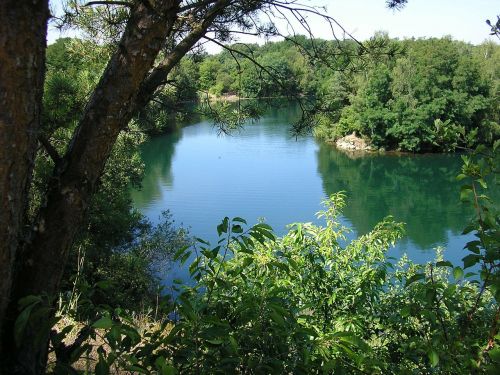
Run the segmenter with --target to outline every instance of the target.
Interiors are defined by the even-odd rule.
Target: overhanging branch
[[[87,6],[102,5],[123,6],[132,7],[133,5],[133,3],[126,1],[115,1],[109,0],[107,1],[93,1],[87,2],[84,6],[89,7]]]
[[[134,106],[134,113],[138,111],[145,106],[154,94],[158,87],[164,84],[168,75],[171,71],[187,52],[204,36],[209,28],[220,14],[231,2],[231,0],[218,0],[205,17],[190,33],[175,46],[172,50],[157,66],[149,75],[146,80],[142,84]]]
[[[61,159],[61,157],[57,151],[47,138],[46,139],[43,135],[39,135],[38,138],[39,143],[42,145],[47,153],[54,162],[54,163],[58,163]]]

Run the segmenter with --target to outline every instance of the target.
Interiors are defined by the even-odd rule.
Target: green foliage
[[[234,44],[228,47],[231,52],[226,51],[214,56],[206,56],[199,65],[200,78],[199,86],[202,91],[216,96],[237,95],[250,98],[311,96],[316,100],[314,107],[319,110],[305,126],[315,125],[315,135],[323,139],[334,140],[353,132],[370,140],[374,146],[387,149],[416,152],[440,151],[449,152],[465,146],[464,138],[474,138],[476,145],[482,142],[490,143],[500,136],[500,121],[498,117],[500,48],[491,42],[476,46],[448,39],[391,40],[385,33],[378,33],[361,47],[350,42],[307,41],[297,38],[262,46]]]
[[[200,106],[200,111],[210,118],[213,122],[219,133],[223,133],[228,134],[238,129],[241,129],[246,122],[257,120],[263,112],[262,104],[255,101],[240,101],[233,103],[223,101],[212,103],[207,101]]]
[[[392,41],[385,45],[386,54],[379,58],[375,55],[374,61],[367,64],[361,72],[349,75],[352,82],[347,102],[343,107],[350,108],[359,115],[359,123],[352,120],[351,111],[334,111],[330,118],[330,127],[340,129],[329,131],[334,139],[354,131],[369,138],[375,146],[398,150],[418,152],[427,151],[452,151],[465,145],[463,140],[464,136],[474,136],[475,144],[482,142],[491,142],[498,137],[498,120],[495,108],[498,107],[498,76],[491,74],[491,65],[495,60],[498,65],[498,46],[472,46],[444,38],[440,39]],[[392,55],[389,51],[391,44],[399,48],[400,53]],[[488,52],[481,54],[483,48],[492,48]],[[371,43],[377,43],[378,38],[385,38],[378,35]],[[323,100],[332,101],[326,95]]]
[[[175,303],[163,302],[165,314],[160,325],[141,332],[122,310],[100,311],[90,324],[91,335],[97,335],[105,341],[97,345],[95,372],[108,373],[110,366],[146,373],[299,373],[484,373],[494,370],[498,360],[496,339],[498,319],[495,287],[490,276],[483,276],[481,280],[437,256],[437,262],[417,266],[404,258],[394,265],[386,259],[386,249],[404,235],[403,225],[387,218],[375,226],[372,231],[346,244],[345,238],[348,228],[343,227],[339,219],[345,204],[345,196],[339,192],[324,202],[325,210],[318,213],[318,217],[325,219],[324,227],[308,223],[294,223],[285,237],[277,238],[269,226],[261,223],[248,227],[244,218],[226,218],[217,226],[218,242],[213,245],[201,239],[192,247],[180,247],[174,257],[181,263],[190,262],[189,270],[194,284],[175,283]],[[87,353],[92,353],[92,346],[86,346]],[[478,255],[489,252],[479,249]]]
[[[349,41],[339,42],[311,40],[298,36],[282,42],[271,42],[262,46],[237,44],[229,45],[227,50],[216,55],[194,54],[187,56],[170,74],[166,83],[136,119],[138,127],[152,133],[163,131],[188,109],[185,104],[204,98],[236,95],[245,98],[284,97],[295,98],[307,96],[315,99],[314,109],[320,109],[304,126],[316,125],[315,134],[320,138],[333,140],[354,132],[370,141],[375,147],[414,152],[441,151],[449,152],[465,146],[464,138],[474,138],[476,143],[490,143],[500,136],[500,119],[497,111],[500,94],[499,72],[500,60],[500,48],[492,42],[474,46],[448,38],[393,41],[385,33],[378,33],[361,47]],[[63,39],[48,48],[49,69],[45,97],[45,121],[51,128],[68,129],[78,117],[86,98],[103,68],[101,55],[109,55],[109,46],[91,46],[88,42]]]
[[[461,187],[460,197],[463,202],[467,202],[475,208],[476,216],[463,233],[474,232],[476,239],[467,243],[465,248],[472,253],[463,258],[465,268],[473,267],[479,265],[481,269],[479,274],[484,284],[484,289],[490,289],[498,303],[500,296],[500,214],[497,207],[486,194],[489,184],[498,185],[498,167],[500,160],[500,141],[497,140],[491,150],[480,145],[471,155],[463,156],[462,172],[456,179],[467,183]]]

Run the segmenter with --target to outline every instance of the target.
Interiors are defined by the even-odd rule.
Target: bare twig
[[[106,5],[119,6],[123,6],[132,7],[133,5],[133,3],[126,1],[117,1],[107,0],[109,1],[104,0],[102,1],[92,1],[88,2],[84,5],[85,7],[99,5]]]
[[[196,8],[200,8],[214,3],[218,0],[205,0],[203,1],[196,1],[190,4],[187,4],[179,9],[179,12],[183,12],[187,10],[190,10]]]

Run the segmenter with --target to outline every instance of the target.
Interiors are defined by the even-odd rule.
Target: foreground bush
[[[487,284],[442,260],[424,265],[416,265],[403,258],[395,266],[386,259],[386,249],[403,235],[403,225],[388,218],[379,224],[369,233],[344,246],[346,229],[338,221],[344,202],[343,194],[336,194],[325,202],[326,210],[318,214],[326,220],[326,226],[317,226],[310,223],[294,224],[284,237],[276,238],[269,226],[260,223],[245,230],[246,222],[242,218],[225,219],[217,228],[220,239],[214,248],[200,239],[195,247],[179,249],[176,257],[184,262],[195,257],[189,268],[195,285],[177,284],[174,303],[164,302],[161,307],[165,313],[163,320],[155,325],[144,319],[140,324],[124,311],[101,309],[97,320],[73,334],[79,347],[64,346],[60,341],[75,327],[71,325],[54,335],[57,351],[70,348],[66,357],[60,355],[55,372],[66,372],[72,362],[99,374],[127,370],[138,373],[182,374],[197,373],[297,373],[468,373],[494,371],[499,362],[498,337],[498,305]],[[80,359],[91,356],[84,367]]]

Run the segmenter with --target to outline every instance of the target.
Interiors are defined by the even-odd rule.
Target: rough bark
[[[119,133],[130,121],[132,114],[132,106],[138,93],[140,85],[151,68],[165,38],[171,30],[177,15],[178,0],[168,0],[161,2],[156,2],[154,7],[142,2],[133,9],[127,26],[118,48],[109,63],[85,110],[82,118],[66,154],[56,167],[49,187],[46,203],[40,212],[30,240],[16,259],[16,272],[12,286],[11,302],[8,308],[6,327],[12,328],[17,313],[15,301],[28,295],[44,295],[53,296],[57,293],[70,247],[79,228],[96,185]],[[28,326],[22,337],[19,349],[12,346],[3,350],[2,355],[8,357],[9,363],[4,366],[10,373],[27,374],[39,374],[43,372],[46,364],[49,327],[45,330],[41,321]],[[13,333],[11,329],[3,335],[3,341],[12,343]],[[42,333],[41,341],[34,339]]]
[[[201,22],[181,41],[174,48],[155,68],[141,85],[140,90],[134,105],[134,112],[136,113],[147,105],[154,95],[157,88],[163,85],[167,79],[168,75],[176,65],[205,34],[216,18],[231,2],[230,0],[218,0],[213,6]]]
[[[9,301],[14,260],[18,246],[27,200],[27,193],[31,177],[36,148],[37,133],[39,129],[44,76],[47,20],[49,16],[48,0],[2,0],[0,4],[0,334],[3,330],[2,326],[4,314]],[[0,340],[0,354],[2,349],[2,344]]]

